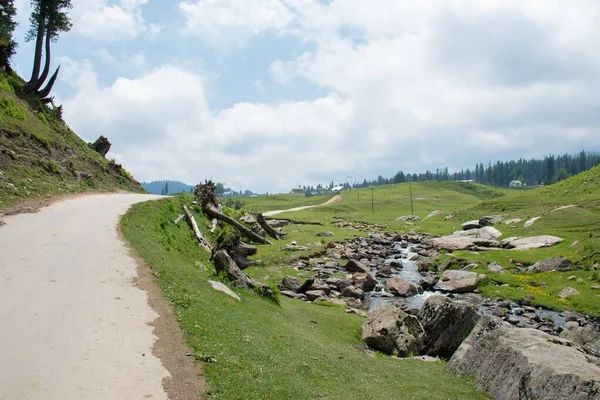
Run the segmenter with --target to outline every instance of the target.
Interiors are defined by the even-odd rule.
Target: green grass
[[[478,263],[483,269],[479,272],[487,272],[486,265],[494,261],[515,272],[517,263],[527,266],[545,258],[561,255],[573,260],[577,270],[567,276],[575,275],[585,280],[580,284],[566,280],[565,274],[555,273],[527,275],[530,281],[548,283],[543,287],[533,287],[515,278],[514,274],[490,275],[499,284],[509,283],[509,287],[489,285],[482,288],[483,294],[518,300],[530,298],[533,304],[560,310],[571,309],[595,316],[600,312],[599,292],[589,288],[597,282],[587,280],[592,273],[586,270],[595,263],[600,262],[600,233],[597,228],[600,223],[600,166],[551,186],[528,190],[515,190],[499,189],[472,183],[444,182],[420,182],[412,184],[414,214],[423,218],[436,209],[443,213],[426,221],[407,223],[395,220],[398,216],[411,215],[409,184],[386,185],[372,188],[343,192],[343,202],[297,212],[280,214],[281,216],[299,220],[320,222],[325,226],[308,228],[301,225],[286,228],[288,234],[285,241],[297,240],[299,244],[308,246],[318,252],[323,247],[314,235],[319,231],[333,231],[336,235],[333,239],[338,240],[365,233],[340,229],[334,224],[337,218],[352,221],[372,222],[384,225],[388,231],[427,233],[444,235],[462,229],[462,223],[488,215],[503,215],[505,219],[522,218],[522,222],[509,225],[501,223],[496,226],[503,234],[503,238],[514,236],[555,235],[564,239],[564,243],[548,248],[519,251],[455,251],[454,256]],[[284,274],[298,274],[288,266],[296,256],[278,251],[277,243],[259,256],[269,261],[269,268],[255,272],[265,280],[280,278]],[[576,287],[581,294],[566,301],[555,296],[566,286]],[[532,226],[524,229],[524,222],[533,217],[542,217]],[[577,205],[577,207],[554,211],[558,206]],[[449,256],[443,254],[438,262],[446,261]],[[454,218],[443,220],[447,214],[454,214]]]
[[[360,334],[362,318],[344,313],[342,308],[309,304],[284,298],[279,306],[249,291],[234,289],[244,299],[239,303],[223,294],[213,290],[206,281],[213,276],[213,268],[206,253],[197,246],[190,228],[183,221],[176,225],[172,222],[181,212],[182,202],[189,202],[189,197],[178,196],[168,199],[135,205],[124,217],[121,224],[123,233],[137,252],[151,267],[165,297],[171,302],[189,343],[193,348],[197,359],[217,361],[205,364],[205,373],[209,388],[207,397],[223,399],[335,399],[395,398],[412,399],[483,399],[487,396],[474,390],[472,379],[455,376],[447,371],[443,363],[425,363],[409,360],[400,360],[384,356],[370,357],[364,353]],[[201,229],[214,241],[206,229],[209,222],[195,210]]]
[[[37,100],[29,98],[22,93],[23,82],[19,77],[0,72],[0,173],[0,213],[23,201],[49,198],[59,195],[89,191],[108,191],[123,190],[133,192],[143,192],[141,186],[123,169],[118,168],[92,149],[67,126],[58,116],[56,112],[43,105]],[[84,180],[79,178],[79,172],[91,175],[92,179]]]

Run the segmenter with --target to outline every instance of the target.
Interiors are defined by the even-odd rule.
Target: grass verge
[[[166,298],[172,305],[186,336],[187,342],[194,348],[196,359],[206,361],[205,374],[210,389],[206,397],[222,399],[352,399],[385,398],[420,399],[487,399],[485,394],[475,391],[473,380],[448,373],[443,363],[427,363],[411,360],[400,360],[385,356],[372,357],[364,353],[360,333],[363,318],[344,313],[342,308],[309,304],[284,298],[279,306],[249,291],[236,290],[242,297],[241,303],[212,289],[206,281],[214,277],[208,254],[199,248],[189,227],[182,221],[176,226],[173,222],[180,213],[185,196],[135,205],[124,217],[121,223],[123,233],[137,252],[149,265]],[[199,213],[195,211],[200,227],[207,233],[208,221]]]

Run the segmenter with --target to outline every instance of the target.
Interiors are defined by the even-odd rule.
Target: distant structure
[[[521,181],[517,180],[513,180],[509,183],[509,187],[514,187],[512,188],[518,187],[522,187],[523,185],[523,183]]]
[[[344,189],[344,186],[336,186],[332,188],[331,187],[331,192],[339,192]]]

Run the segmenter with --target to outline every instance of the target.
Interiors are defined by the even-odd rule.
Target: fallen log
[[[210,253],[213,251],[213,247],[209,241],[205,238],[199,229],[194,217],[191,213],[187,206],[184,205],[183,207],[188,219],[197,239],[198,239],[199,243],[204,249]]]
[[[237,254],[232,254],[233,259],[240,269],[243,270],[249,267],[263,264],[263,260],[251,260],[241,255]]]
[[[182,219],[187,215],[185,214],[180,214],[176,220],[173,222],[176,224],[178,224],[181,220]]]
[[[282,233],[283,232],[277,230],[270,225],[268,223],[265,219],[262,213],[260,213],[256,215],[256,219],[265,232],[270,236],[275,239],[278,240],[284,237],[286,235]]]
[[[243,256],[249,256],[254,255],[257,253],[257,249],[255,246],[245,243],[241,241],[237,241],[237,243],[232,247],[229,250],[234,253]]]
[[[233,226],[250,239],[259,243],[266,244],[272,244],[270,241],[257,234],[240,223],[232,218],[221,212],[212,204],[203,202],[202,207],[203,211],[210,217],[215,218],[221,221]]]
[[[240,269],[238,266],[225,250],[218,250],[213,255],[213,260],[215,267],[217,273],[225,272],[228,278],[237,286],[243,288],[252,289],[257,286],[256,282]]]

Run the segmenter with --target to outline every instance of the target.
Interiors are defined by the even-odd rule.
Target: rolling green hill
[[[0,212],[6,211],[13,206],[26,200],[36,201],[67,194],[94,191],[114,191],[143,192],[141,185],[120,165],[105,158],[96,152],[64,123],[58,109],[52,109],[22,94],[23,80],[17,76],[0,72]]]

